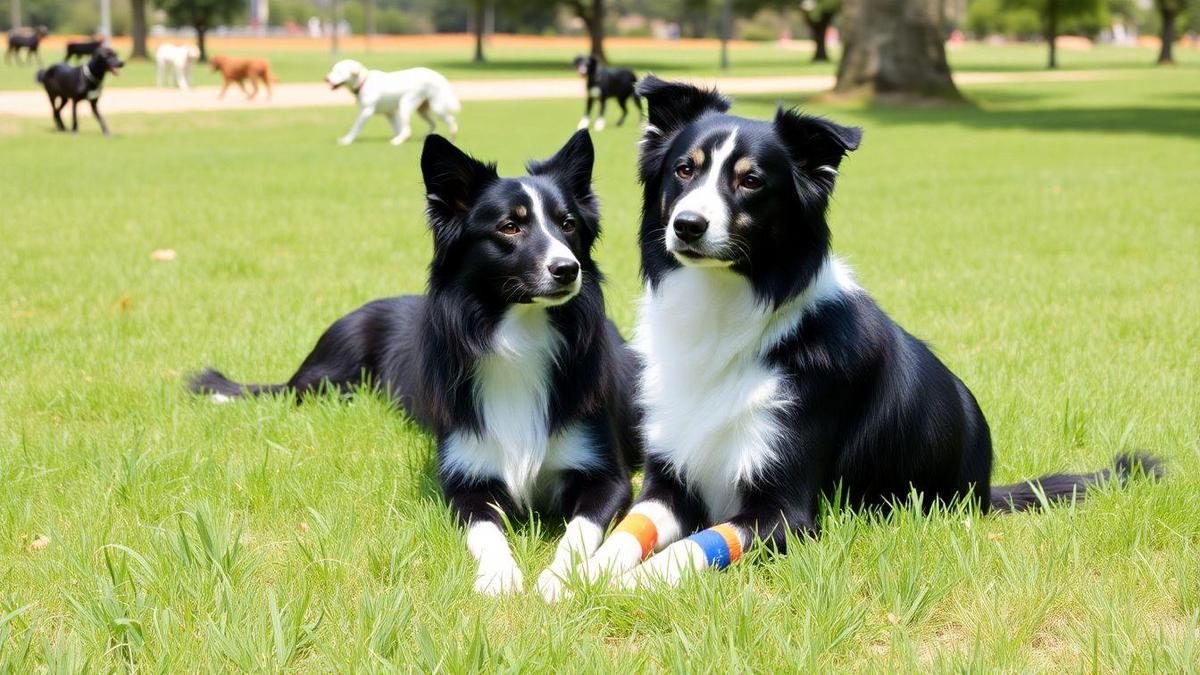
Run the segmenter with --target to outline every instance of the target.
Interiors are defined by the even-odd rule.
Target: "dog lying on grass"
[[[362,64],[353,60],[343,60],[335,64],[324,79],[334,89],[345,86],[355,96],[360,108],[359,114],[348,133],[337,140],[340,145],[348,145],[356,139],[365,123],[372,115],[379,114],[386,116],[393,129],[392,145],[399,145],[412,136],[411,117],[415,111],[429,124],[431,134],[436,130],[435,115],[447,124],[449,137],[455,139],[458,129],[454,115],[460,112],[461,106],[449,83],[443,76],[427,68],[414,68],[392,72],[369,70]]]
[[[1087,474],[1055,474],[1012,485],[991,485],[993,451],[987,422],[971,391],[920,341],[893,322],[831,253],[826,211],[844,156],[859,147],[862,130],[780,108],[770,122],[729,115],[730,101],[717,93],[650,77],[638,85],[649,106],[649,120],[640,145],[639,176],[645,190],[640,239],[644,293],[633,343],[644,364],[639,389],[646,457],[643,487],[630,512],[581,573],[589,580],[612,574],[625,587],[652,582],[677,583],[684,572],[728,566],[757,541],[783,552],[789,533],[803,538],[817,534],[820,499],[840,499],[857,508],[884,509],[917,491],[930,503],[967,501],[981,510],[1016,511],[1085,496],[1091,487],[1106,481],[1162,473],[1156,459],[1137,453],[1118,456],[1111,468]]]
[[[53,118],[59,131],[67,131],[60,115],[62,110],[69,101],[72,106],[72,133],[78,133],[77,105],[82,100],[87,100],[105,136],[111,135],[107,125],[98,108],[98,101],[100,97],[105,76],[110,73],[117,77],[124,64],[110,47],[99,47],[92,55],[88,62],[80,66],[71,66],[65,63],[56,64],[47,69],[37,71],[37,81],[43,85],[51,102]]]
[[[169,43],[164,43],[157,48],[155,55],[156,65],[156,86],[160,87],[173,85],[184,91],[190,90],[192,68],[201,55],[199,49],[193,45],[176,45]]]
[[[504,517],[518,517],[538,506],[569,520],[553,562],[538,578],[538,588],[546,598],[557,598],[569,566],[595,552],[609,523],[627,508],[631,495],[630,464],[637,456],[630,387],[636,365],[617,331],[605,315],[600,273],[590,255],[599,231],[598,205],[591,186],[593,147],[586,132],[577,132],[559,152],[546,161],[530,163],[525,178],[499,178],[493,166],[470,158],[440,136],[427,136],[421,161],[434,246],[427,295],[379,299],[336,321],[321,337],[298,371],[284,384],[243,386],[210,369],[191,379],[191,390],[217,399],[277,392],[301,397],[323,389],[350,390],[368,382],[389,395],[437,438],[439,478],[447,500],[467,529],[467,546],[479,564],[474,588],[487,595],[521,590],[524,580],[504,535]]]
[[[272,95],[271,84],[279,82],[271,72],[269,63],[266,59],[258,58],[245,58],[222,55],[217,55],[210,59],[211,68],[215,72],[220,72],[223,79],[223,84],[218,96],[219,99],[223,99],[230,85],[236,83],[246,96],[248,101],[254,99],[259,90],[260,81],[269,100]]]

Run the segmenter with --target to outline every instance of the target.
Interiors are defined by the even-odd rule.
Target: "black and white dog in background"
[[[107,125],[98,108],[98,103],[106,75],[110,73],[117,76],[124,64],[113,49],[101,46],[95,50],[88,61],[81,66],[72,66],[66,63],[55,64],[46,69],[38,71],[36,78],[44,87],[52,107],[53,118],[59,131],[67,131],[60,115],[69,101],[72,108],[72,134],[78,131],[77,105],[80,101],[87,100],[105,136],[111,135]]]
[[[636,90],[637,76],[631,69],[605,67],[595,56],[576,56],[574,63],[578,73],[586,82],[586,96],[585,113],[578,125],[578,129],[588,129],[593,103],[600,102],[594,126],[596,131],[602,131],[605,126],[605,111],[607,99],[616,98],[622,114],[616,124],[621,127],[627,116],[627,102],[631,97],[640,117],[643,113],[641,99]]]
[[[638,86],[649,105],[649,123],[642,138],[639,169],[645,197],[639,243],[646,286],[633,343],[646,365],[639,380],[646,458],[644,485],[629,517],[653,522],[659,552],[639,567],[647,547],[619,527],[584,568],[584,577],[627,572],[620,582],[629,585],[652,580],[675,582],[684,570],[722,565],[760,538],[782,551],[786,532],[816,533],[819,497],[833,497],[838,484],[850,505],[884,508],[918,490],[930,501],[970,500],[982,509],[1021,510],[1041,503],[1033,483],[991,487],[992,449],[987,422],[969,389],[920,341],[892,322],[831,252],[826,210],[843,156],[858,147],[862,131],[780,108],[771,122],[727,115],[731,103],[720,94],[649,77]],[[1135,470],[1158,473],[1154,459],[1130,454],[1118,458],[1116,468],[1087,475],[1053,475],[1034,480],[1049,501],[1082,496],[1090,485]]]
[[[591,186],[593,147],[587,132],[580,131],[550,160],[530,163],[525,178],[499,178],[494,167],[471,158],[440,136],[427,136],[421,160],[434,245],[427,295],[376,300],[332,324],[287,384],[241,385],[210,369],[192,379],[192,390],[218,398],[274,392],[302,395],[324,388],[349,389],[369,381],[394,398],[410,415],[436,435],[440,481],[449,504],[468,529],[466,545],[479,563],[474,588],[489,595],[520,590],[524,580],[504,536],[502,516],[519,517],[535,506],[570,519],[553,561],[538,579],[538,590],[551,600],[558,595],[569,566],[594,554],[609,523],[627,508],[631,497],[630,464],[637,459],[631,396],[636,364],[605,312],[600,273],[590,254],[599,232],[599,208]]]

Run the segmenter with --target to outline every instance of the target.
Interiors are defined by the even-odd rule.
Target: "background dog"
[[[169,43],[164,43],[158,47],[155,54],[156,64],[156,86],[160,87],[173,85],[184,91],[189,91],[193,64],[197,62],[200,56],[200,50],[195,45],[176,45]]]
[[[5,57],[5,63],[10,63],[15,56],[20,63],[20,49],[26,49],[25,63],[29,64],[32,58],[36,58],[40,67],[43,63],[39,53],[40,41],[49,34],[48,28],[44,26],[39,26],[31,30],[27,29],[13,29],[8,32],[8,42]]]
[[[227,397],[273,392],[304,394],[324,388],[346,390],[369,382],[389,394],[437,438],[439,478],[448,502],[468,530],[467,546],[479,564],[474,588],[489,595],[522,589],[523,579],[504,535],[504,518],[522,516],[537,504],[570,520],[553,562],[539,577],[538,588],[547,597],[556,598],[569,565],[595,551],[608,524],[627,507],[631,492],[629,462],[635,455],[631,393],[634,364],[613,324],[605,316],[600,274],[590,254],[599,232],[598,204],[591,187],[593,148],[586,132],[577,132],[557,154],[543,162],[531,162],[526,178],[499,178],[493,166],[470,158],[440,136],[427,136],[421,160],[434,245],[427,295],[377,300],[333,323],[286,385],[240,385],[211,370],[192,379],[192,390]]]
[[[637,77],[633,70],[606,67],[594,56],[579,55],[574,62],[577,72],[586,80],[586,94],[585,113],[578,125],[578,129],[587,129],[593,105],[598,99],[599,107],[594,127],[596,131],[602,131],[606,125],[604,117],[607,99],[616,97],[622,113],[616,125],[621,127],[627,116],[627,100],[632,98],[640,116],[643,112],[641,99],[635,89]]]
[[[634,569],[653,549],[661,551],[621,581],[628,586],[647,581],[676,582],[685,570],[727,566],[754,542],[764,541],[782,552],[789,534],[815,535],[821,497],[871,509],[884,509],[917,491],[928,504],[965,500],[982,510],[1019,510],[1084,495],[1095,484],[1141,471],[1158,474],[1157,461],[1141,455],[1119,456],[1113,468],[1087,474],[1057,474],[1014,485],[991,487],[992,447],[987,422],[970,390],[920,341],[895,324],[831,254],[826,211],[844,155],[860,146],[861,130],[779,108],[772,122],[727,115],[731,103],[719,94],[650,77],[638,86],[648,102],[650,119],[640,146],[639,177],[645,189],[640,241],[646,288],[633,341],[644,363],[639,390],[644,417],[646,464],[643,487],[629,518],[642,529],[622,524],[585,568],[585,577]],[[651,546],[636,535],[644,530],[657,534]]]
[[[67,42],[64,62],[70,62],[77,58],[81,59],[90,56],[100,47],[104,45],[104,40],[102,36],[96,35],[91,40]]]
[[[258,93],[260,81],[266,90],[268,99],[272,96],[271,83],[277,83],[278,79],[272,74],[269,63],[266,59],[258,58],[245,58],[222,55],[218,55],[211,58],[210,62],[213,72],[220,72],[223,78],[223,83],[218,98],[223,98],[230,85],[236,82],[239,87],[246,95],[248,100],[253,99]],[[250,84],[250,90],[247,90],[246,82]]]
[[[415,111],[430,125],[430,134],[436,130],[435,115],[446,123],[451,140],[457,135],[458,126],[454,116],[460,112],[461,106],[448,81],[440,74],[427,68],[415,68],[392,72],[369,70],[357,60],[343,60],[335,64],[324,79],[334,89],[344,86],[355,96],[360,107],[359,115],[346,135],[338,139],[339,144],[348,145],[356,139],[366,121],[374,114],[384,115],[392,126],[394,135],[390,142],[397,146],[412,136],[411,117]]]
[[[66,131],[60,112],[69,101],[72,106],[72,133],[78,132],[77,106],[79,101],[87,99],[105,137],[111,134],[98,108],[98,101],[101,94],[105,76],[110,72],[116,77],[124,63],[120,60],[115,51],[108,47],[99,47],[92,55],[88,62],[79,67],[63,63],[56,64],[47,69],[37,71],[37,81],[43,85],[51,102],[54,120],[59,131]]]

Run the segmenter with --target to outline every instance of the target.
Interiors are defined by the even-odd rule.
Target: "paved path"
[[[344,91],[331,91],[326,84],[284,84],[275,86],[273,100],[265,101],[261,92],[258,100],[248,102],[240,92],[231,89],[224,100],[217,99],[218,86],[204,86],[185,92],[164,88],[135,87],[125,88],[112,87],[105,91],[102,101],[102,111],[106,113],[203,111],[340,106],[351,107],[351,97]],[[550,78],[544,79],[484,80],[459,80],[451,84],[462,101],[580,98],[583,92],[580,80],[573,78]],[[808,76],[730,77],[690,80],[698,84],[718,87],[724,94],[766,94],[823,91],[831,88],[835,82],[833,76],[812,75]],[[1117,78],[1119,73],[1100,71],[1068,71],[1064,72],[971,72],[956,74],[955,81],[961,85],[1020,82],[1072,81]],[[42,90],[0,91],[0,115],[40,117],[50,114],[49,101]]]

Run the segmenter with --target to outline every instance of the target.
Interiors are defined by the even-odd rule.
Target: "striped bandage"
[[[735,527],[727,523],[723,523],[709,528],[691,536],[687,539],[697,544],[704,551],[708,566],[722,569],[739,559],[742,553],[742,546],[738,532]]]
[[[615,527],[613,532],[625,532],[635,537],[642,547],[642,560],[654,552],[656,547],[658,538],[656,526],[651,519],[644,515],[636,513],[630,513]]]

